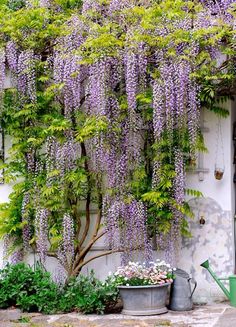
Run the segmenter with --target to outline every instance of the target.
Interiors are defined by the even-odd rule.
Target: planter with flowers
[[[115,274],[115,279],[118,286],[123,303],[123,314],[132,315],[153,315],[165,313],[167,312],[166,304],[168,289],[173,280],[173,269],[163,261],[157,260],[156,262],[152,262],[147,265],[134,262],[129,262],[129,264],[125,266],[119,267]]]

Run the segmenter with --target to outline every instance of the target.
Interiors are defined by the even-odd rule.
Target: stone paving
[[[36,313],[32,313],[28,314],[16,309],[0,310],[0,327],[131,327],[196,327],[236,327],[236,308],[232,308],[227,303],[220,304],[197,306],[192,311],[186,312],[176,312],[170,311],[166,314],[148,317],[137,317],[125,316],[121,314],[100,315],[84,315],[76,313],[53,315],[43,315]]]

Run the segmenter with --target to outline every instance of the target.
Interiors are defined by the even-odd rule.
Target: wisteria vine
[[[23,29],[21,38],[8,34],[4,38],[5,45],[0,49],[0,94],[3,94],[6,71],[10,71],[13,85],[18,92],[16,114],[24,131],[21,135],[22,145],[20,160],[24,162],[26,184],[20,210],[23,227],[22,232],[24,248],[28,248],[34,233],[37,251],[43,263],[48,255],[56,256],[69,274],[79,273],[85,258],[84,244],[91,227],[90,208],[92,202],[97,202],[99,213],[91,242],[87,246],[88,251],[103,234],[98,232],[103,223],[109,253],[122,252],[123,264],[135,255],[150,261],[152,254],[151,238],[155,233],[158,245],[164,245],[172,258],[181,233],[181,225],[184,219],[186,165],[190,155],[194,159],[199,135],[201,80],[200,68],[215,61],[223,43],[214,30],[222,24],[228,24],[230,32],[235,26],[232,10],[234,1],[199,1],[196,12],[190,0],[174,4],[181,14],[174,16],[156,14],[156,10],[169,8],[167,0],[161,2],[141,0],[114,0],[108,1],[84,0],[82,6],[64,19],[61,31],[56,18],[54,30],[51,25],[54,20],[46,19],[42,24],[42,31],[48,27],[48,33],[55,31],[56,37],[48,37],[36,47],[29,27]],[[50,16],[53,12],[61,17],[65,8],[52,0],[40,0],[37,5],[31,1],[25,1],[26,10],[40,10]],[[156,211],[153,223],[153,212],[163,206],[171,218],[169,229],[164,232],[161,227],[161,219]],[[84,233],[81,222],[81,206],[86,206]],[[168,201],[163,205],[159,197],[168,194]],[[29,215],[29,207],[31,216],[35,216],[34,226],[30,226],[32,219]],[[162,181],[167,171],[167,185]],[[216,71],[216,65],[211,70]]]

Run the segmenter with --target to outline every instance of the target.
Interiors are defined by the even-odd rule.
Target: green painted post
[[[230,292],[230,304],[234,307],[236,307],[236,275],[231,275],[233,276],[229,276],[229,280]]]

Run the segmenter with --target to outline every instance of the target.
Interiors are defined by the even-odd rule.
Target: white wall
[[[209,152],[203,155],[203,168],[209,169],[209,173],[204,173],[204,180],[199,182],[199,174],[195,173],[187,173],[187,187],[191,188],[196,189],[202,192],[204,196],[209,197],[213,199],[219,203],[223,210],[232,210],[232,202],[231,193],[233,188],[232,177],[232,121],[232,103],[228,102],[225,106],[230,111],[230,115],[227,119],[221,118],[221,123],[223,139],[223,145],[225,166],[225,170],[224,175],[222,180],[216,180],[214,176],[216,150],[217,129],[218,120],[215,114],[207,110],[204,111],[203,117],[204,127],[208,129],[208,132],[204,132],[205,144]],[[219,155],[223,152],[219,149]],[[219,148],[221,148],[219,143]]]
[[[203,156],[203,168],[209,169],[209,173],[204,173],[204,179],[201,181],[198,173],[192,173],[187,175],[187,187],[199,190],[203,193],[204,198],[192,199],[188,202],[194,211],[194,219],[190,221],[190,228],[193,238],[183,240],[181,252],[181,258],[179,262],[179,266],[189,272],[197,280],[198,284],[194,298],[198,302],[210,302],[225,299],[224,295],[207,271],[200,267],[200,264],[207,259],[209,259],[212,269],[220,276],[224,277],[234,273],[234,261],[235,257],[234,248],[234,232],[233,219],[235,207],[235,193],[233,181],[234,168],[232,163],[233,159],[232,126],[235,119],[235,105],[229,101],[225,106],[230,112],[230,116],[226,119],[221,119],[222,132],[223,138],[223,147],[225,166],[225,172],[222,180],[216,180],[214,174],[216,155],[217,124],[218,120],[214,113],[207,111],[204,112],[204,127],[209,130],[205,135],[205,142],[209,152]],[[201,215],[205,220],[205,224],[201,225],[199,222]],[[221,153],[221,148],[218,152]]]
[[[0,184],[0,203],[3,203],[8,201],[8,197],[11,192],[12,188],[12,185],[6,184]],[[7,153],[10,146],[10,141],[8,137],[6,138],[5,139],[5,153]],[[6,154],[5,155],[6,157]]]
[[[11,191],[11,185],[3,184],[1,185],[0,183],[0,203],[2,203],[6,202]],[[9,71],[7,71],[6,80],[5,78],[4,84],[4,88],[10,88],[11,86],[11,79],[9,73]],[[10,142],[9,138],[6,138],[5,141],[5,154],[7,152],[10,146]]]

